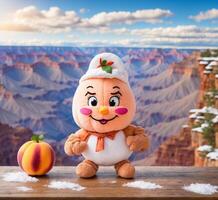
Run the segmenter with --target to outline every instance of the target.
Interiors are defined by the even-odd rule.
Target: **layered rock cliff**
[[[218,57],[200,57],[197,59],[198,55],[195,59],[195,65],[194,70],[199,74],[200,80],[200,85],[199,90],[198,101],[195,109],[190,110],[189,121],[183,127],[179,134],[170,138],[164,143],[160,147],[155,154],[155,165],[182,165],[187,166],[191,165],[200,166],[218,166],[218,148],[218,134],[217,130],[218,124],[218,100],[217,96],[218,86],[218,76],[216,75],[218,71]],[[181,71],[180,68],[175,67],[175,69]]]
[[[192,128],[187,125],[183,125],[183,126],[179,133],[171,137],[164,142],[158,149],[154,154],[155,160],[153,164],[154,165],[174,165],[189,166],[194,164],[194,150],[191,146],[191,129]],[[195,76],[199,77],[198,61],[199,53],[195,51],[192,55],[183,61],[179,63],[175,63],[171,68],[172,72],[184,74],[188,76]]]

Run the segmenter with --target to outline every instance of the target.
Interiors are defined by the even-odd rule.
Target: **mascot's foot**
[[[96,173],[98,169],[98,165],[97,165],[93,162],[89,160],[85,160],[79,164],[76,168],[76,173],[79,177],[84,178],[90,178],[96,175]]]
[[[125,160],[120,162],[116,164],[115,163],[115,168],[117,175],[123,178],[134,178],[135,173],[135,169],[133,165],[127,160]]]

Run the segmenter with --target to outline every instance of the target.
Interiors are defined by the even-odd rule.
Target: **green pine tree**
[[[215,145],[215,135],[216,129],[215,131],[214,123],[212,121],[213,118],[215,117],[214,114],[212,114],[208,112],[209,113],[205,113],[205,120],[204,124],[205,122],[208,126],[203,128],[203,137],[206,141],[207,139],[208,144],[212,146],[214,149]]]

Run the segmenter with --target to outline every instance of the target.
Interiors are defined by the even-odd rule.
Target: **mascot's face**
[[[72,108],[74,119],[79,126],[85,130],[92,131],[100,133],[104,133],[117,130],[121,130],[126,127],[130,124],[134,116],[136,108],[135,99],[133,94],[129,86],[124,82],[114,78],[113,79],[107,78],[92,78],[81,82],[78,87],[75,93],[73,100],[73,104]]]

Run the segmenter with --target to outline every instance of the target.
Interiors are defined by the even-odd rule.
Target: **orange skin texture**
[[[18,152],[17,157],[18,163],[22,170],[26,172],[28,175],[37,176],[43,175],[50,171],[52,168],[54,164],[55,160],[55,154],[53,149],[48,143],[41,141],[37,143],[36,141],[28,141],[21,146]]]
[[[73,115],[76,122],[78,126],[86,130],[100,133],[104,133],[112,131],[121,130],[128,126],[131,122],[135,114],[136,107],[135,100],[134,96],[130,88],[127,84],[122,81],[117,79],[99,78],[92,78],[94,79],[89,79],[81,82],[78,87],[75,93],[73,100]],[[89,115],[85,115],[80,112],[80,108],[87,108],[92,110],[91,114],[94,118],[99,119],[111,119],[117,115],[117,117],[103,125],[97,121],[93,120]],[[120,101],[119,106],[109,106],[109,100],[111,96],[111,93],[118,91],[123,95],[120,95]],[[96,97],[98,101],[97,106],[88,106],[87,103],[89,95],[85,96],[88,91],[94,93],[96,93]],[[122,115],[115,113],[115,109],[119,107],[127,108],[128,112]],[[106,106],[109,111],[107,115],[102,115],[99,111],[99,106]],[[114,86],[117,86],[121,89],[113,89]],[[89,86],[94,87],[92,88],[85,89]]]

